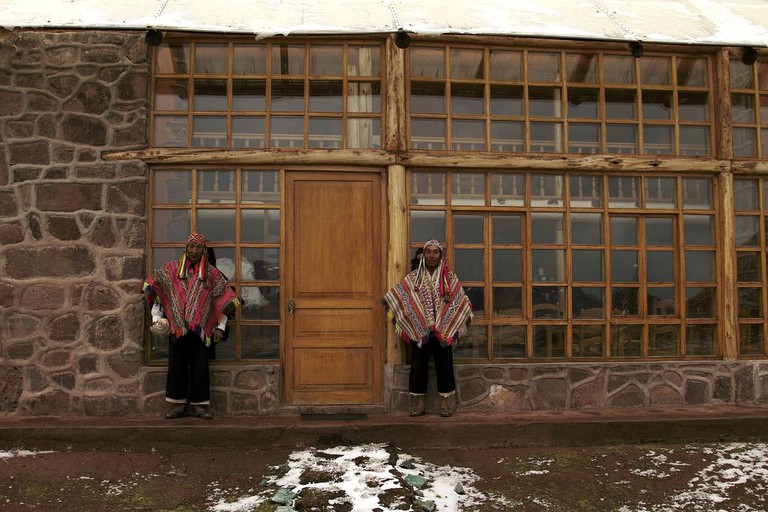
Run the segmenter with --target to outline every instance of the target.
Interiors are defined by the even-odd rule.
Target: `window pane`
[[[637,251],[631,251],[613,250],[611,253],[611,279],[615,282],[625,282],[638,283],[638,270]]]
[[[493,249],[493,282],[522,282],[522,251],[517,249]],[[504,288],[501,290],[508,290],[508,288]]]
[[[670,282],[674,282],[674,252],[670,251],[657,251],[651,252],[646,252],[647,264],[647,276],[648,282],[657,283]]]
[[[495,173],[491,175],[491,201],[493,206],[520,206],[524,205],[525,189],[525,176],[521,174],[499,174]]]
[[[187,79],[171,79],[167,80],[156,80],[155,87],[154,106],[155,110],[181,110],[186,111],[188,107],[188,86]]]
[[[528,52],[528,82],[553,82],[561,80],[560,69],[560,53],[554,53]]]
[[[490,50],[490,76],[491,80],[509,81],[517,81],[522,80],[522,52],[516,51]]]
[[[523,293],[521,288],[513,287],[514,288],[504,287],[493,287],[494,316],[504,316],[521,317],[523,309]]]
[[[565,273],[564,250],[532,250],[532,268],[534,273],[533,280],[537,282],[556,281],[565,281]]]
[[[187,238],[191,230],[191,214],[190,210],[184,209],[175,209],[171,210],[153,210],[153,237],[152,241],[156,243],[173,242],[181,242],[186,243]]]
[[[271,69],[271,73],[277,75],[300,75],[305,73],[305,49],[304,45],[296,45],[272,44]]]
[[[445,83],[421,82],[411,82],[410,109],[412,113],[445,113]]]
[[[445,76],[444,63],[444,48],[422,48],[416,47],[410,49],[409,53],[410,63],[410,74],[414,77],[422,77],[437,78]]]
[[[674,219],[671,217],[649,217],[645,219],[646,223],[646,237],[647,245],[652,246],[669,246],[673,245],[674,239]]]
[[[758,282],[762,280],[761,260],[761,256],[760,252],[741,252],[737,252],[737,282]]]
[[[303,117],[292,117],[271,117],[270,126],[271,126],[270,145],[275,148],[282,147],[304,147],[304,121]]]
[[[735,221],[736,232],[735,235],[736,246],[756,246],[760,243],[759,230],[759,222],[760,218],[756,216],[737,215]]]
[[[184,247],[173,247],[171,248],[154,248],[152,251],[152,268],[156,269],[173,260],[179,260],[184,251]],[[167,337],[166,339],[166,345],[167,343]]]
[[[560,244],[565,243],[564,230],[564,214],[552,212],[531,212],[531,239],[532,243],[545,244]]]
[[[176,74],[185,74],[189,72],[190,54],[190,45],[187,43],[174,43],[168,44],[164,43],[159,46],[156,51],[155,68],[159,74],[167,73]]]
[[[455,249],[454,254],[455,261],[454,266],[456,272],[462,281],[484,281],[484,259],[483,261],[484,251],[481,249]]]
[[[241,249],[241,279],[244,281],[276,281],[280,279],[280,266],[279,249],[275,248],[249,248],[245,247]],[[270,295],[266,294],[266,299],[271,300]],[[270,289],[278,290],[274,287]]]
[[[682,155],[708,156],[710,153],[710,136],[708,127],[690,126],[682,126],[679,128],[680,146],[679,154]]]
[[[445,120],[441,119],[429,119],[411,118],[411,144],[414,149],[437,150],[442,150],[446,149],[446,129]]]
[[[241,355],[242,359],[279,359],[279,326],[261,325],[241,325]]]
[[[260,209],[256,210],[241,210],[241,242],[277,243],[280,241],[280,211],[276,209]]]
[[[606,119],[637,119],[636,108],[635,92],[623,90],[605,90],[605,97]]]
[[[380,76],[380,48],[373,46],[352,46],[350,45],[347,50],[347,74],[350,76]]]
[[[418,243],[423,243],[432,239],[445,240],[445,212],[439,211],[411,211],[411,242]]]
[[[734,180],[734,206],[737,211],[754,211],[758,210],[758,180],[738,180]]]
[[[340,149],[342,146],[342,119],[319,117],[311,117],[309,121],[309,148],[323,148]]]
[[[738,314],[739,318],[763,318],[762,295],[762,288],[738,288]]]
[[[192,145],[196,147],[226,147],[226,117],[222,116],[195,116],[193,119],[193,140]]]
[[[757,131],[753,128],[733,128],[733,152],[735,157],[750,157],[757,156]]]
[[[584,83],[593,83],[597,82],[598,63],[598,56],[593,54],[566,54],[567,77],[569,82]]]
[[[451,148],[455,150],[482,151],[486,150],[485,139],[485,121],[453,120],[451,124],[452,134]]]
[[[381,122],[379,118],[351,118],[347,120],[347,148],[372,148],[377,149],[381,148]]]
[[[378,82],[351,82],[347,84],[347,112],[367,112],[376,113],[381,112],[381,84]]]
[[[684,242],[686,246],[693,245],[714,245],[714,218],[710,215],[684,215]]]
[[[454,222],[454,239],[456,243],[483,243],[484,239],[484,228],[483,215],[467,215],[457,214],[453,216]]]
[[[532,206],[563,206],[564,189],[563,186],[563,177],[560,175],[546,174],[533,174],[530,176],[531,182],[531,200]]]
[[[741,324],[739,327],[739,355],[764,355],[763,324]]]
[[[584,153],[591,154],[600,152],[600,124],[572,123],[569,126],[569,146],[568,151],[572,153]]]
[[[602,222],[602,214],[596,213],[572,213],[570,217],[571,219],[571,238],[573,244],[590,245],[602,244],[603,227]]]
[[[538,286],[532,288],[533,318],[565,318],[566,302],[565,287]]]
[[[475,173],[455,173],[451,175],[452,191],[451,204],[458,205],[485,205],[485,174]]]
[[[233,73],[237,75],[239,74],[252,75],[266,75],[266,46],[262,45],[242,45],[234,44],[234,62]]]
[[[644,141],[643,152],[647,154],[657,154],[668,155],[673,153],[674,128],[671,126],[643,125],[644,135]]]
[[[241,179],[242,194],[241,201],[244,203],[279,203],[280,197],[279,175],[277,171],[261,170],[244,170]]]
[[[641,357],[641,351],[643,332],[643,325],[630,325],[624,324],[622,325],[611,325],[611,356],[616,357]]]
[[[611,245],[637,245],[638,240],[637,235],[638,219],[635,217],[622,217],[610,216],[610,225]]]
[[[492,84],[490,88],[490,114],[496,116],[519,116],[523,115],[523,110],[524,90],[522,86],[513,86]]]
[[[236,199],[236,178],[234,170],[207,170],[198,172],[198,204],[223,203],[234,203]]]
[[[641,77],[642,83],[646,85],[650,84],[655,85],[672,85],[671,74],[671,57],[646,57],[639,60],[641,72]]]
[[[595,118],[599,117],[599,89],[587,89],[569,88],[568,93],[568,116],[571,118]]]
[[[192,184],[192,176],[191,172],[183,170],[155,170],[153,174],[153,204],[157,205],[168,204],[187,204],[191,203]]]
[[[305,111],[304,90],[304,80],[279,80],[273,79],[271,82],[271,109],[274,111]]]
[[[227,109],[227,80],[208,80],[196,79],[194,82],[194,95],[193,110],[200,111],[222,111]]]
[[[494,244],[518,244],[522,243],[522,215],[492,215],[492,239]]]
[[[579,319],[587,319],[604,318],[604,288],[600,287],[574,287],[572,290],[572,307],[573,317]]]
[[[686,209],[712,209],[712,180],[705,178],[683,178],[683,207]]]
[[[195,67],[194,72],[201,74],[222,74],[227,73],[227,51],[228,45],[224,44],[207,44],[195,43]]]
[[[451,85],[451,110],[453,114],[484,114],[484,98],[485,86],[482,84],[467,84],[455,83]]]
[[[680,120],[691,121],[706,121],[709,119],[708,112],[708,93],[678,92],[679,116]]]
[[[716,330],[714,325],[689,325],[687,328],[687,336],[686,351],[688,356],[710,356],[715,354],[715,346]]]
[[[309,75],[342,76],[342,67],[343,55],[341,46],[321,45],[312,45],[309,49]]]
[[[232,119],[232,136],[233,146],[237,148],[264,148],[266,144],[265,135],[265,118],[262,116],[241,116]]]
[[[679,356],[680,338],[680,326],[676,325],[649,325],[648,354],[650,357]]]
[[[488,350],[487,327],[484,325],[470,325],[465,334],[461,336],[460,342],[455,345],[453,350],[455,358],[459,358],[476,359],[480,358],[485,359],[488,357]]]
[[[266,80],[233,80],[233,90],[232,109],[235,111],[262,111],[266,110]]]
[[[420,204],[445,205],[445,174],[441,173],[412,173],[410,183],[411,187],[410,192],[411,199],[409,204]]]
[[[612,287],[612,314],[615,316],[636,316],[640,313],[638,307],[639,301],[639,288],[623,287]]]
[[[533,117],[562,117],[560,100],[561,96],[561,90],[557,88],[530,87],[529,92],[528,103],[529,115]]]
[[[677,85],[682,87],[686,86],[703,87],[708,85],[707,76],[707,60],[704,58],[686,58],[676,57],[677,67]]]
[[[573,175],[570,178],[570,203],[571,207],[601,207],[603,203],[602,200],[602,186],[603,182],[601,176],[587,175],[583,176]]]
[[[563,144],[562,123],[532,123],[530,131],[530,146],[532,152],[563,152]]]
[[[753,123],[756,119],[756,114],[754,100],[754,96],[751,94],[732,94],[732,117],[734,123]]]
[[[648,315],[657,316],[674,316],[676,312],[675,295],[673,287],[655,287],[648,289],[647,300],[647,305]]]
[[[572,278],[574,281],[587,282],[599,282],[604,279],[603,268],[603,251],[599,250],[572,250]]]
[[[603,357],[605,338],[605,325],[574,325],[572,329],[572,351],[573,357],[594,358],[599,358]]]
[[[493,353],[495,358],[526,358],[526,332],[527,330],[525,326],[493,326]]]
[[[665,91],[643,91],[642,95],[643,113],[644,119],[652,119],[667,120],[671,119],[671,109],[672,101],[671,92]]]
[[[280,312],[279,308],[280,302],[280,287],[267,287],[243,286],[241,289],[241,296],[244,302],[241,311],[241,320],[279,320]]]
[[[469,299],[472,305],[473,313],[477,316],[485,316],[484,299],[484,288],[481,286],[464,286],[465,292]],[[463,276],[459,277],[464,280]]]
[[[631,84],[635,82],[634,65],[635,61],[633,57],[625,55],[604,55],[604,79],[606,83],[617,84]]]
[[[565,357],[565,347],[566,327],[561,325],[536,325],[534,328],[534,357],[541,358],[550,358],[554,357],[558,358]]]
[[[650,177],[645,179],[646,189],[646,208],[675,208],[677,204],[676,182],[676,178],[652,178]]]
[[[450,54],[450,72],[451,78],[468,79],[484,79],[483,50],[461,49],[452,48]]]
[[[491,121],[491,151],[520,152],[524,151],[524,123],[520,122],[513,122]]]
[[[208,241],[217,242],[235,242],[235,209],[220,209],[210,210],[206,209],[197,211],[197,231],[203,234]]]
[[[343,109],[342,105],[343,89],[343,82],[340,80],[311,80],[309,87],[309,108],[310,112],[336,112],[340,113]]]
[[[689,318],[713,318],[715,310],[715,288],[698,288],[688,287],[686,290],[686,316]]]
[[[154,132],[153,137],[153,145],[160,147],[182,147],[187,145],[187,118],[184,116],[155,116]]]
[[[636,125],[628,125],[606,124],[606,140],[607,142],[606,149],[608,153],[621,153],[625,154],[638,152],[638,134]]]

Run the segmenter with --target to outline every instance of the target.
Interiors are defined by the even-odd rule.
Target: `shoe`
[[[412,417],[417,417],[422,416],[425,414],[425,410],[423,409],[412,409],[409,414]]]
[[[213,417],[210,412],[209,412],[207,407],[203,406],[195,406],[196,416],[201,419],[208,420],[214,419],[213,418]]]
[[[185,417],[188,415],[186,405],[185,407],[178,408],[168,412],[164,416],[165,419],[176,419]]]
[[[448,417],[452,416],[452,412],[447,408],[442,408],[440,414],[441,417]]]

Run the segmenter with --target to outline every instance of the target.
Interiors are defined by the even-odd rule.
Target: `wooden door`
[[[384,338],[383,313],[380,303],[382,276],[382,219],[379,175],[370,173],[292,172],[286,174],[286,293],[284,371],[285,403],[295,405],[373,404],[382,402],[382,347]]]

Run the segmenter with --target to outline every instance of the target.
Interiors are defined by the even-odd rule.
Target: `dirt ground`
[[[740,466],[722,455],[736,445],[638,445],[630,446],[464,450],[416,450],[408,454],[435,465],[471,468],[479,478],[473,485],[486,499],[464,509],[481,512],[500,511],[559,511],[764,510],[768,509],[766,494],[768,475],[764,456],[752,474],[740,467],[741,477],[714,487],[721,489],[714,493],[701,485]],[[26,456],[0,458],[0,510],[97,512],[110,511],[208,511],[221,501],[231,502],[247,496],[278,491],[269,477],[283,471],[292,449],[235,452],[216,450],[179,453],[82,451],[34,452]],[[352,508],[327,504],[334,495],[318,491],[301,493],[292,504],[296,511],[325,510],[344,511]],[[418,510],[412,488],[398,490],[400,506],[389,510]],[[277,510],[278,505],[268,501],[247,509],[262,512]],[[765,445],[739,445],[740,452],[765,453]],[[301,478],[316,479],[324,476],[307,474]],[[394,496],[389,503],[398,503]],[[693,492],[698,484],[700,492]]]

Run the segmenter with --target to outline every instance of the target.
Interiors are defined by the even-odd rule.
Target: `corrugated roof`
[[[156,29],[226,33],[254,34],[258,37],[282,35],[387,33],[401,29],[418,34],[449,34],[504,35],[577,39],[768,47],[768,0],[474,0],[470,2],[454,0],[230,0],[219,2],[192,0],[2,0],[0,7],[0,25],[6,27]]]

